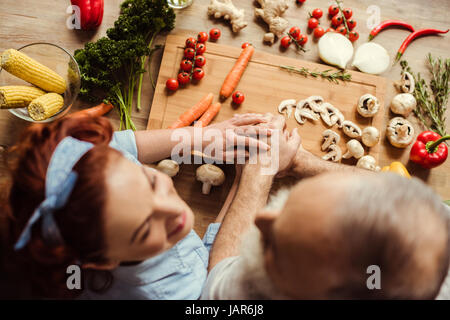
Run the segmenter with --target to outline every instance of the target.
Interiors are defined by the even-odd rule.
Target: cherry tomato
[[[320,38],[325,32],[323,28],[321,27],[316,27],[314,30],[314,37],[316,38]]]
[[[195,47],[197,43],[196,39],[192,37],[191,37],[187,39],[186,42],[186,47],[189,48],[195,48]]]
[[[298,4],[302,4],[307,1],[305,0],[296,0],[296,3]]]
[[[332,25],[337,28],[339,26],[343,23],[343,20],[342,16],[336,15],[332,18]]]
[[[352,11],[353,10],[349,8],[345,8],[343,11],[343,13],[346,19],[350,19],[351,18],[353,13]]]
[[[166,88],[171,91],[176,91],[178,89],[179,85],[179,84],[177,80],[178,79],[170,78],[166,81]]]
[[[204,43],[208,40],[209,36],[208,38],[208,33],[206,32],[199,32],[197,38],[198,42],[200,43]]]
[[[300,37],[301,32],[299,27],[298,27],[295,26],[290,29],[289,33],[294,39],[298,39],[299,35]]]
[[[198,55],[195,60],[195,66],[198,67],[203,67],[205,65],[206,61],[205,57],[201,55]]]
[[[185,72],[180,72],[177,77],[179,84],[184,85],[190,82],[190,77],[189,73]]]
[[[344,28],[346,27],[342,25],[336,29],[337,32],[343,34],[341,35],[345,35],[347,32],[346,28]]]
[[[356,23],[357,24],[355,20],[351,19],[352,20],[347,20],[347,24],[350,30],[354,29],[356,27]]]
[[[184,57],[189,60],[194,58],[195,54],[195,50],[192,48],[186,48],[184,51]]]
[[[246,42],[242,44],[241,48],[244,49],[251,45],[250,43]]]
[[[288,48],[290,46],[291,42],[291,38],[288,36],[284,36],[280,41],[280,43],[281,47],[286,48]]]
[[[359,37],[359,36],[358,32],[352,31],[349,34],[349,40],[352,42],[356,41]]]
[[[199,68],[195,68],[193,71],[192,77],[196,80],[201,80],[204,76],[205,74],[203,69]]]
[[[198,43],[196,46],[196,53],[197,55],[201,55],[206,52],[206,45],[203,43]]]
[[[214,28],[210,30],[209,35],[210,33],[210,38],[214,40],[216,40],[220,38],[221,34],[221,33],[220,29],[216,28]]]
[[[329,32],[336,32],[336,30],[335,29],[330,27],[330,29],[329,27],[326,31],[326,33]]]
[[[315,8],[317,9],[314,9],[312,13],[312,17],[316,18],[317,19],[321,18],[323,14],[323,11],[319,8]]]
[[[305,34],[306,35],[302,35],[304,34],[300,35],[298,42],[299,44],[303,46],[304,45],[307,43],[308,39],[307,35]]]
[[[182,60],[182,62],[180,64],[180,69],[183,71],[190,71],[192,70],[193,62],[189,60],[185,59],[186,60]]]
[[[243,93],[239,91],[235,91],[232,96],[232,99],[234,103],[239,105],[243,103],[245,99],[245,95]]]
[[[328,12],[330,16],[334,16],[339,13],[339,9],[338,6],[334,5],[330,5],[328,9]]]
[[[319,22],[316,18],[310,18],[308,21],[308,28],[313,29],[318,26]]]

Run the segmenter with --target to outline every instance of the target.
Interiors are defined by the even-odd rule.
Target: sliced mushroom
[[[394,83],[395,87],[401,92],[406,93],[413,93],[415,89],[415,81],[413,76],[408,72],[404,71],[400,80],[395,82]]]
[[[320,119],[320,117],[317,113],[316,114],[312,108],[310,102],[309,104],[306,100],[302,100],[297,103],[295,113],[295,118],[299,124],[304,124],[305,121],[304,118],[310,119],[311,120],[316,121]]]
[[[324,140],[323,145],[322,143],[321,150],[323,151],[328,150],[329,147],[334,144],[338,144],[340,140],[340,135],[334,131],[329,129],[327,129],[322,133]]]
[[[312,110],[317,113],[320,113],[324,111],[324,109],[322,106],[324,99],[320,96],[311,96],[306,99],[306,100],[310,105]]]
[[[290,117],[292,114],[292,110],[296,105],[296,100],[294,99],[290,99],[282,101],[278,107],[278,112],[282,114],[284,113],[284,109],[286,109],[287,118],[291,118]]]
[[[333,144],[328,147],[329,152],[321,158],[324,160],[330,160],[333,162],[339,162],[342,158],[342,152],[340,147],[336,144]]]
[[[379,171],[380,169],[380,167],[376,165],[376,159],[369,155],[367,155],[360,158],[357,163],[356,166],[357,167],[373,171]]]
[[[160,161],[156,167],[156,169],[166,174],[171,177],[174,177],[179,171],[179,166],[177,162],[169,159],[165,159],[165,160]]]
[[[380,105],[378,99],[374,96],[370,94],[366,94],[362,96],[361,96],[358,103],[357,108],[358,113],[362,116],[365,117],[372,117],[378,112]]]
[[[403,115],[401,116],[407,117],[416,107],[417,102],[415,98],[412,94],[408,93],[400,93],[402,94],[397,94],[392,100],[390,108],[393,113]]]
[[[362,132],[362,142],[368,147],[372,147],[376,145],[379,142],[380,138],[380,134],[378,129],[374,127],[370,126],[365,128],[364,128]]]
[[[414,136],[414,129],[412,125],[409,121],[402,117],[394,117],[389,123],[387,127],[386,135],[391,144],[396,147],[400,148],[404,148],[408,146],[413,140]]]
[[[362,133],[362,132],[358,125],[348,120],[346,120],[342,122],[342,126],[344,133],[348,136],[352,138],[356,138],[361,137]]]
[[[330,127],[336,124],[341,125],[344,120],[344,116],[343,115],[339,110],[339,109],[335,107],[331,104],[325,101],[322,105],[323,110],[320,114],[321,117],[324,122]]]
[[[348,159],[352,157],[356,158],[357,159],[361,158],[364,154],[364,149],[359,141],[355,139],[351,139],[351,140],[347,142],[347,151],[343,156],[344,159]]]
[[[211,164],[204,164],[198,168],[196,172],[196,176],[197,180],[203,182],[202,191],[203,194],[209,194],[210,190],[212,186],[218,186],[222,184],[225,180],[225,175],[223,171],[218,167]]]

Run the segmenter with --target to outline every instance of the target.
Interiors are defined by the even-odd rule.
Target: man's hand
[[[290,134],[287,129],[283,131],[285,132],[280,133],[279,146],[279,167],[277,177],[282,177],[287,175],[292,168],[296,162],[296,157],[300,149],[302,149],[301,142],[301,138],[298,132],[298,128],[294,128]]]

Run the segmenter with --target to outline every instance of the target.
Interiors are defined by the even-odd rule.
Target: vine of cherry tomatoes
[[[337,5],[330,5],[328,9],[328,13],[331,20],[332,28],[327,29],[327,32],[337,32],[342,34],[348,37],[350,41],[355,42],[359,37],[359,33],[353,30],[357,25],[356,21],[352,18],[353,16],[353,10],[350,8],[341,8]]]
[[[297,49],[304,51],[303,46],[307,43],[308,39],[307,35],[301,34],[301,31],[299,27],[295,26],[293,26],[289,31],[287,35],[283,37],[280,41],[280,46],[286,49],[293,43],[297,46]]]

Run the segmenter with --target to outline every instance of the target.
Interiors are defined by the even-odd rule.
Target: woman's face
[[[105,174],[106,187],[107,193],[105,210],[103,214],[105,223],[106,245],[106,258],[112,263],[118,263],[128,261],[141,261],[169,249],[188,234],[193,227],[194,215],[190,208],[178,195],[170,177],[151,168],[133,163],[120,155],[113,155],[108,162]]]

